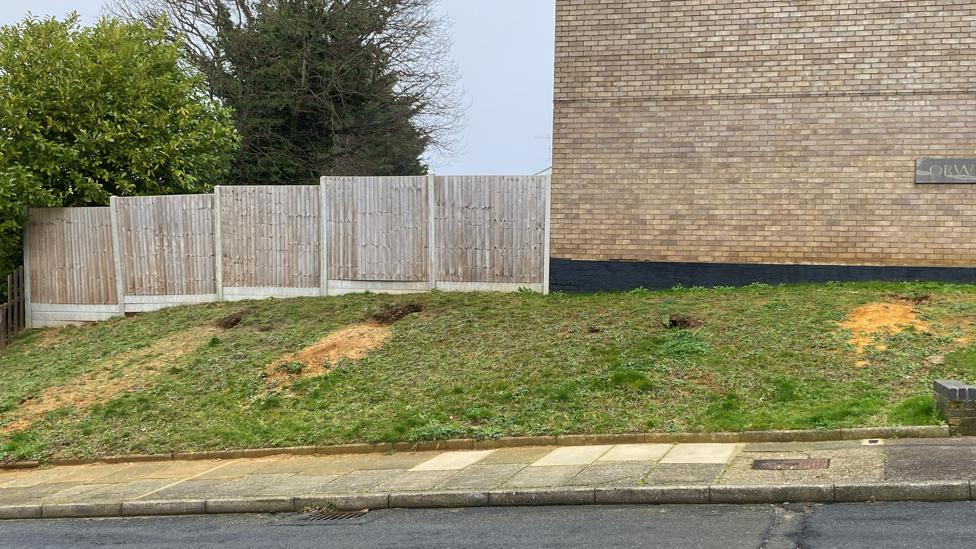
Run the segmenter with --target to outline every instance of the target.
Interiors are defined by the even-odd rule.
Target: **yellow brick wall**
[[[916,158],[976,156],[976,2],[950,1],[661,1],[557,0],[557,26],[552,235],[553,258],[596,260],[956,266],[976,267],[976,185],[915,185],[914,170]]]

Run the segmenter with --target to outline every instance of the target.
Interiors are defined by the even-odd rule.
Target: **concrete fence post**
[[[120,316],[125,317],[125,297],[124,266],[121,251],[121,237],[120,226],[118,216],[118,197],[112,196],[110,199],[110,220],[114,261],[118,306]]]
[[[437,289],[437,260],[436,215],[435,174],[428,174],[427,179],[428,219],[428,253],[429,285],[431,290]]]
[[[223,274],[222,236],[221,213],[221,187],[215,185],[213,197],[214,248],[215,250],[215,266],[214,264],[216,300],[220,302],[224,301]]]
[[[24,294],[25,324],[27,329],[32,329],[33,325],[31,305],[30,276],[30,259],[29,230],[30,208],[24,207],[25,219],[23,230],[23,243],[24,249],[23,253],[24,271]]]
[[[551,244],[551,196],[552,192],[551,179],[551,175],[547,175],[545,187],[544,246],[543,257],[544,264],[543,283],[543,294],[547,296],[550,292],[550,266]]]
[[[323,176],[320,180],[320,292],[321,296],[325,297],[329,295],[328,275],[328,223],[327,178]]]

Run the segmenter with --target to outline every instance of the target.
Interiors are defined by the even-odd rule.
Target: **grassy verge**
[[[77,328],[23,333],[0,357],[0,460],[254,447],[545,434],[650,431],[683,432],[937,424],[929,389],[934,378],[976,379],[976,286],[879,284],[829,284],[585,295],[483,294],[432,293],[412,296],[361,295],[319,299],[276,300],[179,308]],[[345,360],[317,377],[296,376],[290,387],[270,387],[268,366],[342,328],[358,324],[392,303],[422,305],[425,309],[395,323],[386,344],[357,360]],[[918,324],[896,333],[880,330],[860,354],[852,342],[853,332],[839,325],[860,307],[873,303],[905,304],[901,299],[915,299]],[[234,329],[216,329],[215,321],[245,308],[252,309]],[[84,385],[106,389],[82,396],[74,389]],[[301,373],[301,365],[288,364],[289,374]]]

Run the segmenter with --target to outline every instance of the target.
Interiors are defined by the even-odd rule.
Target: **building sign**
[[[970,159],[917,159],[916,178],[916,183],[921,184],[944,183],[976,183],[976,158]]]

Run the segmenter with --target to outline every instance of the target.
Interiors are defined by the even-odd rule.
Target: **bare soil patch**
[[[245,309],[229,315],[219,320],[214,324],[218,327],[225,330],[234,328],[242,321],[245,316],[256,313],[256,311],[252,309]]]
[[[911,326],[923,331],[929,331],[928,325],[917,318],[917,313],[913,305],[908,302],[900,303],[874,303],[863,306],[852,312],[840,326],[854,332],[850,341],[860,355],[869,346],[873,344],[875,335],[882,334],[896,334]],[[867,365],[867,361],[858,361],[859,366]],[[885,346],[875,346],[882,351]]]
[[[699,329],[705,326],[702,320],[693,317],[672,315],[666,324],[666,328],[671,329]]]
[[[322,375],[341,359],[357,360],[370,351],[380,348],[391,335],[390,327],[372,324],[363,324],[349,327],[331,334],[296,354],[283,357],[270,365],[267,370],[268,376],[266,381],[268,388],[287,387],[296,379],[302,377],[317,377]]]
[[[67,406],[83,408],[99,403],[106,403],[122,393],[150,387],[159,371],[176,363],[189,351],[198,347],[218,332],[215,328],[204,327],[191,329],[172,334],[155,342],[150,346],[111,357],[97,362],[91,372],[82,375],[61,386],[50,387],[25,400],[5,418],[14,418],[0,428],[0,434],[7,435],[23,432],[42,419],[51,411]]]
[[[424,305],[417,303],[408,303],[404,304],[392,304],[381,309],[371,317],[377,323],[385,326],[389,326],[401,320],[411,314],[424,311]]]

